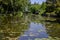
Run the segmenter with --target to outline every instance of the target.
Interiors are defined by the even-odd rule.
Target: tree
[[[49,14],[54,16],[53,13],[52,13],[53,11],[55,15],[56,14],[55,16],[60,16],[59,11],[60,13],[60,6],[59,2],[60,2],[59,0],[47,0],[46,3],[46,9],[45,13],[51,13]]]
[[[48,17],[51,17],[52,19],[52,17],[56,19],[57,20],[54,20],[51,22],[50,23],[54,22],[54,24],[49,24],[45,26],[47,26],[49,35],[53,37],[59,37],[60,38],[59,34],[60,36],[60,30],[59,32],[60,26],[59,28],[60,24],[59,25],[60,21],[60,3],[59,5],[60,1],[60,0],[47,0],[46,5],[46,9],[45,14],[49,13],[47,14],[51,15]],[[50,19],[49,21],[51,21]],[[56,23],[56,24],[55,25],[55,23]],[[51,25],[51,26],[50,27],[50,25]]]
[[[1,7],[0,5],[0,12],[1,10],[0,14],[13,14],[14,12],[23,11],[26,6],[28,6],[29,0],[1,0],[0,3]]]
[[[30,10],[34,15],[36,11],[37,13],[38,11],[38,15],[40,10],[41,5],[39,4],[31,4],[29,11]]]
[[[28,27],[27,28],[28,24],[27,24],[28,22],[25,22],[23,17],[23,18],[20,16],[21,12],[23,12],[24,9],[26,6],[28,6],[28,2],[29,0],[0,0],[0,34],[2,38],[1,38],[1,40],[7,40],[7,38],[5,37],[14,38],[17,37],[24,33],[24,30],[28,29]],[[19,16],[18,15],[19,15]],[[25,23],[26,23],[26,24]],[[9,40],[9,39],[8,40]]]
[[[40,13],[41,14],[43,14],[46,10],[45,11],[46,7],[46,2],[44,2],[41,4]]]

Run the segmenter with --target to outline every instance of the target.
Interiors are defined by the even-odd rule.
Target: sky
[[[49,35],[47,34],[46,30],[45,25],[44,25],[40,23],[31,22],[29,26],[29,29],[25,31],[23,35],[22,34],[18,40],[44,40],[39,38],[48,38]]]
[[[41,3],[46,1],[47,0],[30,0],[32,5],[33,4],[36,2],[36,3],[43,4]]]

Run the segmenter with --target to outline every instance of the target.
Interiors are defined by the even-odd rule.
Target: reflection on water
[[[44,21],[48,19],[51,20],[55,20],[55,18],[51,18],[53,19],[49,18],[42,17],[39,15],[31,15],[28,17],[26,18],[30,21],[29,25],[29,29],[23,33],[25,34],[23,36],[22,34],[19,38],[19,40],[60,40],[60,30],[59,32],[60,28],[60,24],[58,23],[46,22]]]
[[[46,29],[44,25],[40,23],[37,23],[31,22],[29,26],[29,29],[26,31],[25,31],[24,35],[20,36],[19,40],[28,40],[29,39],[34,40],[36,38],[48,38],[48,33],[47,35]]]
[[[59,23],[55,23],[55,22],[46,22],[45,20],[52,20],[52,21],[55,20],[55,18],[50,18],[48,17],[47,19],[46,17],[43,17],[39,15],[31,15],[29,14],[29,15],[24,15],[23,17],[14,17],[14,18],[10,18],[11,20],[9,20],[10,23],[8,23],[8,21],[4,20],[1,19],[6,24],[3,24],[4,26],[0,25],[0,40],[3,40],[5,38],[5,40],[10,39],[14,40],[15,38],[19,40],[40,40],[41,39],[41,40],[60,40],[60,24]],[[11,21],[12,21],[12,24]],[[9,32],[7,33],[7,32]],[[6,38],[8,38],[6,39]],[[7,22],[7,23],[6,22]],[[2,38],[3,38],[3,39]]]

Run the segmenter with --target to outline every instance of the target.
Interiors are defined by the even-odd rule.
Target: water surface
[[[19,40],[29,40],[29,39],[33,40],[37,38],[48,38],[48,35],[46,31],[45,25],[44,25],[40,23],[31,22],[29,26],[29,29],[28,30],[24,32],[24,34],[20,36]]]

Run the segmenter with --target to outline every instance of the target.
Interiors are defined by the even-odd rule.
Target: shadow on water
[[[24,35],[20,36],[19,40],[30,40],[28,39],[35,40],[37,38],[48,38],[48,33],[47,35],[46,29],[44,25],[40,23],[31,22],[29,26],[29,29],[26,31],[25,31]]]

